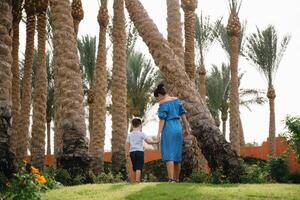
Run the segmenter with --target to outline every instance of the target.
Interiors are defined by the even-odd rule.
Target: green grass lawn
[[[85,185],[70,187],[63,187],[59,189],[49,191],[41,196],[43,200],[118,200],[122,199],[127,200],[185,200],[197,199],[214,200],[223,200],[227,199],[229,200],[262,199],[266,200],[275,199],[282,199],[286,200],[295,199],[300,199],[300,185],[284,184],[235,184],[219,185],[199,184],[179,183],[181,184],[160,183],[124,184],[99,184]]]

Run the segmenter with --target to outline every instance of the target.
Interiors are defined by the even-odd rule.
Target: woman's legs
[[[181,168],[181,163],[177,162],[178,163],[174,163],[174,181],[175,179],[178,183],[180,174]]]
[[[168,175],[169,180],[174,180],[174,161],[168,161],[166,162]]]

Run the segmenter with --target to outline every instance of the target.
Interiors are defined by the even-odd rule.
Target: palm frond
[[[278,41],[277,32],[274,26],[270,25],[265,29],[261,31],[257,26],[257,32],[252,34],[247,37],[247,42],[245,54],[246,59],[251,62],[251,64],[255,66],[258,70],[260,72],[263,74],[267,81],[269,86],[272,85],[281,60],[286,50],[292,36],[288,35],[284,36],[278,51]]]

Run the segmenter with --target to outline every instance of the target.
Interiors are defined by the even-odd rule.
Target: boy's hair
[[[139,127],[142,123],[141,119],[137,118],[132,119],[132,123],[131,121],[133,127],[135,128]]]

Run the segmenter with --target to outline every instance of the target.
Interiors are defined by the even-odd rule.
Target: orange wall
[[[252,147],[242,147],[241,150],[241,155],[243,156],[247,156],[259,158],[265,160],[267,160],[268,156],[268,145],[269,145],[268,141],[264,142],[263,142],[262,146]],[[296,155],[293,153],[291,153],[288,158],[288,162],[289,170],[293,172],[296,171],[300,172],[300,163],[297,162]],[[288,148],[283,139],[284,138],[277,137],[276,140],[276,156],[281,155],[287,152]],[[157,160],[161,159],[160,151],[156,150],[146,150],[145,153],[145,163],[155,160]],[[55,159],[53,155],[46,155],[45,158],[45,165],[52,165],[55,163]],[[109,162],[111,162],[111,152],[105,152],[104,155],[104,161]],[[30,157],[25,160],[30,161]],[[130,169],[131,167],[131,163],[129,163],[130,165]]]

